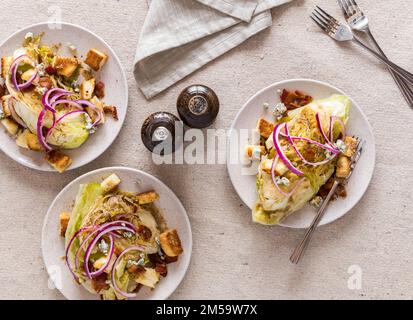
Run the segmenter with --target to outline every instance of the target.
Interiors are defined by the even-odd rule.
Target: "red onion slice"
[[[91,277],[95,277],[99,276],[105,272],[111,261],[113,256],[115,247],[114,246],[114,238],[112,234],[112,233],[109,234],[110,246],[109,253],[107,257],[107,262],[98,270],[91,273],[90,272]]]
[[[75,265],[76,269],[79,269],[79,257],[81,249],[85,246],[94,235],[99,232],[105,229],[106,228],[113,226],[118,225],[129,227],[134,230],[135,233],[136,231],[136,226],[131,223],[124,221],[115,221],[107,223],[101,225],[84,239],[84,240],[80,245],[75,255]]]
[[[322,135],[326,143],[332,147],[333,148],[337,149],[334,145],[329,139],[325,133],[323,129],[321,120],[319,112],[318,114],[317,112],[316,117],[317,124]]]
[[[322,161],[318,162],[311,162],[306,160],[295,145],[295,144],[289,133],[288,127],[288,123],[285,123],[285,129],[287,138],[294,149],[294,150],[298,156],[302,161],[304,163],[308,165],[315,166],[317,166],[325,164],[333,160],[336,156],[336,155],[334,152],[332,156],[331,156]]]
[[[12,81],[14,86],[17,91],[20,91],[25,89],[31,86],[33,82],[36,78],[38,75],[37,69],[36,71],[29,80],[22,84],[18,84],[17,79],[17,75],[18,67],[20,62],[25,59],[30,60],[30,61],[34,68],[34,62],[26,55],[21,55],[15,59],[11,65],[10,69],[12,74]]]
[[[288,198],[292,196],[298,189],[302,184],[304,182],[305,178],[303,178],[299,181],[297,183],[293,189],[288,193],[284,192],[279,186],[276,180],[275,173],[275,167],[278,162],[279,158],[278,156],[274,159],[271,170],[272,174],[272,178],[273,182],[279,193]]]
[[[43,108],[39,115],[37,123],[37,133],[38,139],[43,148],[48,152],[50,152],[52,149],[47,143],[43,134],[43,122],[46,115],[46,108]]]
[[[116,282],[116,267],[122,258],[125,254],[131,251],[139,251],[144,252],[145,248],[141,246],[134,246],[126,249],[119,255],[115,261],[113,266],[112,269],[111,277],[112,285],[116,292],[126,298],[132,298],[136,297],[136,294],[132,293],[128,293],[121,290],[118,286]]]
[[[284,124],[278,124],[275,128],[273,134],[273,139],[274,145],[278,155],[283,162],[291,172],[299,176],[303,176],[305,174],[304,173],[297,169],[285,155],[282,150],[282,148],[279,141],[279,136]]]
[[[94,128],[97,124],[99,124],[103,117],[102,112],[98,107],[89,101],[85,100],[76,100],[77,103],[81,105],[85,105],[93,109],[97,116],[93,124]]]
[[[103,230],[97,234],[88,246],[85,252],[84,263],[83,268],[84,266],[85,273],[87,278],[92,279],[93,276],[89,269],[89,260],[93,249],[99,240],[106,234],[114,231],[123,230],[131,232],[135,232],[133,231],[135,230],[127,227],[119,226],[114,226]]]
[[[79,279],[77,275],[76,275],[72,266],[70,262],[69,256],[70,250],[74,242],[82,233],[93,229],[93,227],[84,227],[86,228],[79,229],[72,237],[67,246],[65,255],[66,263],[69,269],[69,270],[77,282],[79,281]]]
[[[339,123],[342,129],[343,138],[344,137],[346,137],[346,127],[344,123],[340,117],[332,116],[330,119],[330,139],[333,143],[334,139],[333,134],[334,125],[337,121]]]

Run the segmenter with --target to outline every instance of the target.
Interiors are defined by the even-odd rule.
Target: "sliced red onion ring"
[[[326,143],[327,144],[331,146],[333,148],[337,150],[338,150],[338,148],[334,146],[334,145],[329,139],[325,133],[323,129],[322,124],[319,112],[318,114],[317,112],[316,117],[317,124],[322,135]]]
[[[69,269],[69,270],[77,282],[79,279],[77,275],[76,275],[72,266],[70,262],[69,256],[70,250],[75,240],[84,232],[89,231],[93,229],[93,227],[84,227],[86,228],[79,229],[72,237],[67,246],[65,256],[66,262]]]
[[[116,267],[124,255],[131,251],[139,251],[144,252],[145,248],[141,246],[134,246],[126,249],[119,255],[115,261],[113,266],[112,269],[111,277],[112,285],[116,292],[126,298],[132,298],[136,297],[136,294],[132,293],[128,293],[121,290],[118,286],[116,282]]]
[[[318,162],[311,162],[306,160],[295,145],[295,144],[289,133],[288,124],[289,123],[285,123],[285,129],[287,138],[294,149],[294,150],[298,156],[302,161],[304,163],[308,165],[315,166],[317,166],[325,164],[333,160],[336,156],[336,155],[334,152],[332,156],[331,156],[322,161]]]
[[[98,270],[91,273],[90,272],[91,277],[95,277],[99,276],[104,273],[106,269],[109,265],[112,259],[114,252],[115,247],[114,246],[114,238],[111,232],[109,235],[110,246],[109,253],[107,257],[107,262]]]
[[[12,81],[14,86],[17,91],[20,91],[27,88],[31,86],[33,82],[36,78],[38,74],[37,69],[36,71],[29,80],[22,84],[18,84],[17,79],[17,75],[18,67],[20,62],[25,59],[30,60],[30,61],[34,68],[34,62],[26,55],[21,55],[15,59],[11,65],[10,69],[12,74]]]
[[[304,182],[305,178],[303,178],[299,181],[297,183],[293,189],[288,193],[284,192],[279,186],[276,180],[275,173],[275,167],[278,162],[279,158],[278,156],[274,159],[271,170],[272,174],[272,178],[273,182],[279,193],[286,197],[289,197],[293,195],[298,189],[302,184]]]
[[[83,109],[81,105],[75,101],[71,100],[63,99],[55,101],[51,106],[54,110],[55,109],[57,105],[62,104],[67,104],[75,107],[81,110]]]
[[[101,225],[84,239],[84,240],[80,245],[75,255],[75,265],[76,269],[79,269],[79,257],[81,249],[85,246],[86,242],[87,244],[91,238],[99,232],[109,227],[119,225],[129,227],[134,230],[135,233],[136,231],[136,226],[131,223],[124,221],[115,221],[107,223]]]
[[[114,231],[123,230],[131,232],[135,232],[133,231],[135,230],[127,227],[119,226],[113,226],[105,229],[99,232],[94,238],[88,246],[85,252],[84,263],[83,265],[85,272],[87,278],[92,279],[93,276],[89,269],[89,260],[93,249],[97,243],[104,235]]]
[[[93,126],[96,126],[98,124],[99,124],[103,117],[102,112],[98,107],[89,101],[85,100],[76,100],[77,103],[81,105],[85,105],[93,109],[97,116],[93,124]]]
[[[308,138],[294,136],[290,136],[293,141],[304,141],[317,146],[323,149],[330,151],[332,153],[337,154],[341,153],[339,151],[331,147]],[[285,133],[281,132],[280,131],[280,135],[285,138],[289,138],[288,137]]]
[[[47,109],[45,108],[43,108],[39,115],[37,123],[37,133],[38,139],[43,148],[48,152],[52,150],[52,149],[47,143],[43,134],[43,122],[46,115]]]
[[[340,117],[332,116],[330,119],[330,139],[333,143],[334,139],[333,134],[334,125],[337,121],[339,123],[342,129],[342,133],[344,138],[346,135],[346,127],[344,123]]]
[[[273,134],[273,139],[274,145],[278,155],[280,158],[291,172],[299,176],[303,176],[305,174],[304,173],[297,169],[285,155],[282,150],[282,148],[279,141],[279,136],[284,124],[278,124],[275,128]]]
[[[85,111],[81,110],[75,110],[70,112],[69,112],[63,115],[59,118],[56,120],[55,120],[53,125],[47,132],[46,137],[46,141],[49,136],[50,136],[53,131],[57,126],[60,122],[68,116],[75,114],[86,113]]]

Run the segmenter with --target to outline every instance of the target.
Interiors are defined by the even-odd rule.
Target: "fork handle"
[[[413,91],[409,86],[405,79],[395,72],[390,68],[389,69],[389,70],[393,78],[398,86],[409,106],[413,108]],[[387,58],[387,57],[376,40],[371,31],[368,27],[365,31],[374,44],[378,51],[383,57]]]
[[[308,247],[313,235],[321,220],[324,216],[326,209],[339,184],[339,181],[335,180],[333,185],[329,193],[324,201],[312,223],[308,229],[305,235],[300,243],[296,248],[290,258],[291,263],[299,264],[298,263]]]
[[[378,53],[371,49],[357,38],[358,37],[353,37],[353,41],[371,53],[377,58],[383,62],[394,71],[404,78],[408,83],[413,84],[413,74],[402,68],[389,60]]]

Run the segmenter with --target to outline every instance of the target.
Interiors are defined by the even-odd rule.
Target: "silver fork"
[[[380,54],[387,58],[385,54],[379,45],[372,33],[369,27],[369,21],[367,17],[358,5],[355,0],[337,0],[342,10],[348,24],[353,30],[360,31],[366,33],[370,38]],[[390,68],[389,70],[399,88],[410,107],[413,107],[413,90],[409,86],[407,82]]]
[[[388,66],[394,71],[400,75],[411,84],[413,84],[413,74],[402,68],[397,65],[370,48],[362,42],[356,37],[354,35],[350,27],[346,24],[341,23],[336,19],[330,15],[324,10],[317,6],[311,17],[314,22],[324,31],[332,38],[337,41],[352,41],[359,45],[367,50],[377,58],[383,62]]]
[[[290,258],[290,261],[295,264],[298,264],[301,258],[304,254],[311,240],[314,233],[320,222],[324,216],[327,207],[336,190],[340,184],[346,185],[353,173],[357,163],[361,157],[365,143],[365,141],[357,138],[358,142],[356,152],[351,161],[350,172],[347,178],[341,179],[335,177],[333,185],[327,196],[324,200],[313,221],[299,245],[296,248]]]

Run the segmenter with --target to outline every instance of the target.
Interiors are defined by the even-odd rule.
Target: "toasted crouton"
[[[111,191],[115,189],[121,182],[120,178],[115,174],[113,174],[108,177],[101,183],[101,187],[103,188],[103,192],[106,193]]]
[[[66,212],[62,212],[59,217],[60,227],[60,234],[63,238],[65,236],[66,230],[68,226],[70,218],[70,214]]]
[[[76,70],[79,64],[79,61],[75,58],[56,56],[55,56],[52,62],[52,66],[57,70],[57,74],[61,75],[68,78],[72,76]]]
[[[338,178],[345,179],[349,176],[350,172],[351,161],[348,157],[344,155],[340,155],[340,156],[337,163],[336,173],[336,177]]]
[[[1,74],[3,79],[6,79],[11,65],[14,59],[10,56],[11,57],[2,57],[1,60]]]
[[[109,114],[111,115],[113,119],[118,120],[119,120],[118,115],[117,108],[114,106],[104,106],[104,112],[105,114]]]
[[[183,250],[180,239],[178,235],[177,230],[173,229],[165,232],[160,235],[160,242],[162,249],[168,257],[176,257],[183,253]]]
[[[358,140],[350,136],[347,136],[344,141],[347,148],[345,153],[343,154],[346,156],[350,158],[355,154],[357,150]]]
[[[29,132],[26,137],[27,144],[29,149],[33,151],[42,151],[43,149],[39,142],[38,136],[34,134]]]
[[[91,79],[83,81],[80,88],[81,98],[86,100],[90,100],[93,96],[93,94],[95,89],[95,85],[96,81],[95,78],[91,78]]]
[[[12,136],[14,136],[18,133],[19,129],[19,125],[13,120],[9,118],[6,118],[1,120],[2,125],[6,128],[7,132]]]
[[[262,118],[260,118],[258,122],[257,129],[259,131],[260,135],[266,139],[273,133],[275,126],[274,124]]]
[[[60,173],[63,173],[72,163],[72,159],[68,156],[61,153],[57,151],[53,150],[47,154],[45,158],[48,163]]]
[[[9,106],[9,104],[11,101],[9,100],[14,98],[10,95],[6,95],[2,97],[1,96],[0,114],[0,118],[6,118],[10,116],[11,114]]]
[[[159,199],[159,195],[154,191],[151,191],[143,193],[137,195],[136,198],[136,199],[140,205],[144,205],[147,204],[152,203]]]
[[[101,69],[108,59],[108,55],[96,49],[91,49],[87,54],[86,58],[85,63],[89,66],[95,71],[99,71]]]

